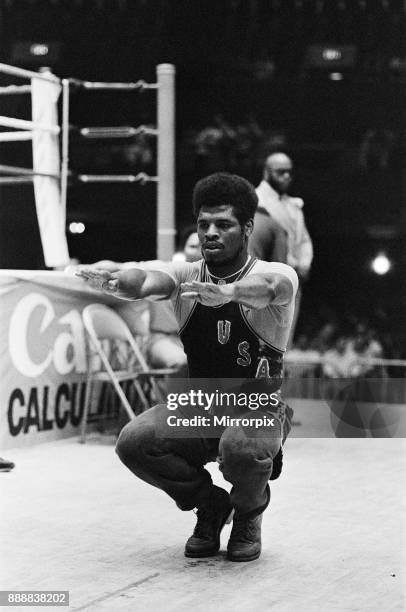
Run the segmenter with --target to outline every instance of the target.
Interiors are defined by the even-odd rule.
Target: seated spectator
[[[180,250],[175,253],[172,259],[174,261],[185,261],[192,262],[201,259],[201,249],[200,244],[196,230],[196,226],[194,225],[192,226],[188,226],[182,233],[180,246]]]
[[[324,354],[327,351],[333,347],[334,342],[334,338],[337,333],[337,329],[334,323],[326,322],[322,327],[316,335],[311,344],[313,349],[318,351],[320,354]]]
[[[354,359],[354,354],[349,345],[348,339],[341,335],[336,341],[334,345],[323,354],[322,375],[328,378],[345,378],[350,376],[350,367]]]
[[[307,335],[305,334],[300,334],[295,341],[292,348],[288,352],[289,359],[293,361],[299,361],[310,362],[319,361],[321,356],[319,351],[313,347]]]
[[[357,334],[350,342],[351,347],[355,355],[357,360],[353,365],[352,377],[372,377],[381,378],[382,376],[386,377],[387,373],[385,369],[381,366],[377,366],[373,363],[368,363],[367,360],[372,359],[378,359],[383,357],[383,350],[382,346],[374,336],[375,334],[374,330],[370,329],[364,324],[359,324],[356,329]]]
[[[320,370],[320,361],[321,357],[320,352],[312,348],[308,336],[305,334],[300,334],[296,340],[292,348],[288,350],[286,357],[288,373],[289,376],[306,377],[318,377]]]

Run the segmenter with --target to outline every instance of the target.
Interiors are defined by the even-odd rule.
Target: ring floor
[[[13,472],[0,474],[1,507],[0,588],[5,590],[68,590],[70,594],[69,610],[86,610],[90,612],[148,610],[160,611],[271,610],[278,612],[317,611],[399,611],[405,609],[405,507],[406,443],[404,439],[372,439],[290,438],[286,443],[284,468],[281,478],[272,484],[272,499],[263,521],[263,553],[259,560],[248,563],[233,563],[226,560],[225,553],[230,526],[222,531],[222,548],[217,556],[206,559],[185,559],[182,546],[196,523],[193,512],[181,512],[166,495],[135,478],[117,459],[112,438],[95,436],[82,446],[75,438],[7,451],[6,456],[17,464]],[[209,468],[215,482],[228,488],[214,463]]]

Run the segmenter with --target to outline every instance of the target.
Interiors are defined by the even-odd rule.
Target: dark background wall
[[[376,315],[393,325],[405,309],[403,270],[405,266],[405,192],[404,149],[406,70],[403,1],[237,0],[196,1],[144,0],[4,0],[0,2],[0,61],[36,69],[38,61],[23,55],[16,42],[56,42],[52,68],[58,76],[94,80],[155,81],[155,66],[162,61],[177,65],[177,221],[179,229],[192,221],[190,204],[193,182],[208,172],[222,168],[237,172],[256,183],[260,180],[262,158],[275,142],[283,142],[294,158],[297,172],[292,192],[304,198],[306,219],[316,248],[312,275],[305,291],[305,307],[310,315],[318,304],[371,314],[371,303]],[[71,185],[68,202],[68,219],[86,222],[86,233],[69,237],[71,254],[85,262],[107,257],[120,260],[155,257],[155,187]],[[43,267],[31,186],[0,187],[0,266],[16,268]],[[71,102],[71,122],[75,125],[135,125],[155,122],[155,94],[149,91],[142,94],[74,93]],[[155,172],[154,146],[152,141],[82,143],[73,132],[70,160],[73,171],[135,173],[141,170]],[[316,66],[309,53],[311,45],[350,45],[350,61],[337,66]],[[31,165],[30,146],[20,143],[0,145],[2,163]],[[374,276],[367,265],[378,250],[385,250],[393,261],[393,270],[384,277]],[[2,97],[0,101],[1,114],[23,116],[29,112],[26,101]],[[331,72],[339,72],[341,80],[332,80]],[[14,81],[1,76],[2,85]]]

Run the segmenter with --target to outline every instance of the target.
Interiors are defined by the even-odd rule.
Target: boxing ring
[[[95,82],[73,79],[60,79],[49,71],[35,72],[0,63],[0,73],[30,80],[30,85],[10,85],[0,88],[0,95],[31,95],[32,105],[32,121],[0,115],[0,126],[10,130],[0,133],[0,143],[33,141],[33,169],[0,164],[0,185],[9,185],[33,182],[38,220],[46,266],[52,268],[65,266],[70,262],[65,231],[68,187],[74,182],[85,183],[139,183],[143,185],[149,182],[157,184],[157,259],[170,259],[174,252],[175,231],[175,67],[170,64],[159,64],[156,69],[157,83],[146,83],[143,79],[133,83]],[[151,176],[142,171],[135,174],[74,174],[69,169],[69,140],[72,129],[84,139],[130,139],[142,134],[157,138],[156,176]],[[135,93],[150,90],[156,91],[157,97],[156,128],[146,126],[88,127],[73,128],[70,124],[69,102],[72,91],[76,93],[85,90]],[[62,95],[62,121],[58,122],[58,98]]]
[[[405,504],[402,486],[406,472],[404,439],[333,439],[328,416],[320,402],[317,438],[311,420],[306,421],[315,400],[298,398],[296,418],[302,421],[287,440],[283,477],[272,484],[272,504],[264,519],[262,560],[246,564],[229,564],[224,554],[230,527],[224,529],[220,554],[206,559],[184,559],[183,542],[193,527],[194,514],[180,511],[167,496],[133,476],[114,455],[112,442],[94,440],[84,446],[69,438],[77,433],[82,418],[86,365],[83,327],[80,314],[86,304],[98,300],[113,306],[114,298],[97,294],[78,280],[58,272],[6,270],[0,272],[2,315],[0,319],[0,449],[17,464],[15,470],[2,476],[2,547],[4,560],[0,580],[0,589],[70,591],[70,609],[103,612],[148,609],[182,612],[191,610],[226,611],[273,608],[276,612],[366,610],[374,612],[405,609],[402,570],[404,563],[404,527],[398,510]],[[0,184],[34,183],[41,196],[51,187],[58,200],[43,203],[51,206],[51,222],[62,244],[49,243],[48,224],[44,236],[49,267],[63,265],[68,255],[64,236],[67,193],[70,181],[85,183],[156,183],[158,192],[158,257],[169,258],[174,242],[174,124],[173,67],[165,64],[158,68],[158,84],[86,83],[0,66],[1,71],[39,81],[62,93],[63,121],[0,119],[0,125],[11,130],[0,134],[0,142],[29,141],[45,133],[58,157],[41,167],[36,159],[32,169],[0,165]],[[69,171],[69,98],[71,87],[95,89],[158,90],[158,127],[80,128],[83,138],[130,138],[144,130],[158,140],[157,175],[72,175]],[[0,95],[30,94],[31,85],[0,87]],[[119,303],[121,307],[134,322],[141,318],[135,303]],[[208,467],[215,483],[229,490],[215,464]]]
[[[0,324],[1,349],[0,354],[0,449],[29,446],[78,434],[82,419],[87,367],[86,356],[86,340],[81,317],[82,309],[91,302],[103,302],[116,309],[127,321],[135,334],[143,331],[135,328],[141,316],[139,304],[120,302],[97,293],[84,286],[83,281],[58,271],[70,263],[65,229],[68,191],[71,184],[122,183],[154,183],[157,188],[157,258],[170,259],[174,251],[175,233],[174,221],[175,175],[175,66],[162,63],[156,67],[157,82],[149,84],[142,80],[132,83],[110,83],[60,79],[49,71],[37,73],[0,63],[0,73],[30,80],[30,84],[0,86],[0,96],[31,96],[32,120],[0,116],[0,143],[32,142],[33,168],[0,164],[0,185],[33,184],[36,208],[45,262],[53,271],[19,270],[0,270],[1,319]],[[151,176],[142,171],[136,174],[75,174],[69,168],[69,145],[72,132],[84,139],[130,139],[142,133],[157,139],[156,175]],[[70,97],[86,90],[124,92],[132,96],[151,89],[157,96],[156,126],[76,127],[70,125]],[[58,120],[58,101],[61,109],[61,121]]]

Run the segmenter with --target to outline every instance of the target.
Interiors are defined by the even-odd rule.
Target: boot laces
[[[195,513],[197,516],[197,522],[193,534],[196,537],[202,538],[203,537],[210,537],[213,530],[213,524],[215,520],[216,516],[215,510],[212,505],[206,505],[208,506],[203,506],[197,509]]]
[[[257,530],[257,517],[252,518],[242,517],[234,517],[231,538],[233,540],[248,542],[252,542],[256,538]]]

